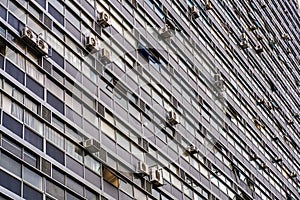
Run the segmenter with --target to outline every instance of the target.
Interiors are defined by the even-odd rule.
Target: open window
[[[104,166],[102,170],[103,178],[103,179],[114,186],[118,188],[120,184],[119,177],[111,170],[105,167]]]

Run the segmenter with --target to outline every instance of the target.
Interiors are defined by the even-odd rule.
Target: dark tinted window
[[[64,190],[56,184],[53,183],[47,180],[46,185],[46,192],[51,195],[57,199],[61,200],[65,199],[64,196]]]
[[[44,99],[44,91],[43,87],[30,77],[28,75],[26,78],[26,87],[28,88],[38,96],[43,99]]]
[[[15,178],[0,170],[0,185],[9,190],[18,195],[21,195],[21,182]]]
[[[7,13],[5,8],[1,5],[0,6],[0,17],[4,19],[5,21],[6,19],[6,15]]]
[[[46,5],[46,0],[35,0],[37,3],[45,9]]]
[[[23,84],[24,84],[24,73],[22,71],[9,61],[7,59],[5,71],[12,76],[19,82]]]
[[[9,12],[8,19],[8,23],[14,28],[18,31],[19,31],[19,20],[11,14]]]
[[[40,199],[42,200],[43,199],[43,195],[41,193],[30,187],[25,184],[24,183],[23,190],[23,196],[24,198],[30,200],[28,199],[36,200],[40,200]]]
[[[46,152],[49,156],[53,158],[60,163],[64,165],[65,161],[64,163],[64,153],[53,145],[47,142],[46,147]]]
[[[63,15],[58,12],[51,4],[48,4],[48,11],[60,24],[64,25],[64,19]]]
[[[47,91],[47,103],[48,103],[57,110],[61,113],[64,114],[64,103],[55,96],[51,94],[51,93]]]
[[[24,137],[24,139],[40,150],[43,151],[43,139],[39,136],[30,130],[31,129],[25,128]]]
[[[0,68],[3,69],[4,59],[4,58],[1,54],[0,56]],[[0,16],[1,14],[1,9],[0,11]]]
[[[71,169],[73,171],[80,176],[83,177],[83,165],[82,165],[70,157],[68,155],[66,158],[66,164],[67,168]]]
[[[64,61],[63,57],[59,54],[53,49],[52,50],[52,54],[51,59],[56,62],[59,66],[63,68]]]
[[[21,123],[20,123],[16,120],[7,114],[5,113],[3,113],[3,126],[5,127],[20,137],[22,137],[22,127],[23,127]]]

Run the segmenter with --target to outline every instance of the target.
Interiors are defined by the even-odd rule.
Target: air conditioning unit
[[[254,160],[258,159],[258,157],[256,153],[255,152],[251,152],[250,155],[250,160]]]
[[[110,61],[110,52],[106,49],[104,48],[100,50],[99,53],[99,60],[104,64],[108,64]]]
[[[105,12],[103,11],[99,13],[98,20],[99,24],[104,28],[105,28],[111,25],[110,16]]]
[[[291,49],[289,48],[287,48],[286,51],[288,54],[291,53]]]
[[[191,9],[191,14],[193,18],[198,18],[199,16],[199,11],[197,7],[196,6],[192,6]]]
[[[186,149],[188,153],[193,154],[199,153],[199,148],[194,145],[195,144],[191,144],[186,148],[188,149]]]
[[[261,163],[261,168],[263,169],[267,169],[268,167],[266,163],[264,162]]]
[[[287,124],[290,125],[294,124],[294,119],[291,118],[287,120]]]
[[[212,9],[211,3],[210,0],[205,0],[205,6],[206,10],[208,10]]]
[[[262,53],[263,52],[263,48],[262,45],[258,44],[260,45],[256,45],[255,48],[256,53]]]
[[[88,139],[82,142],[82,144],[86,149],[87,151],[91,153],[95,153],[100,151],[101,147],[100,143],[96,140],[92,138],[90,139]]]
[[[25,41],[30,44],[35,45],[37,41],[37,35],[28,27],[24,27],[21,32],[21,38]]]
[[[142,161],[139,161],[137,167],[136,172],[137,170],[137,174],[138,173],[144,176],[144,175],[148,175],[149,174],[148,167],[146,163]]]
[[[244,41],[242,40],[247,40],[248,39],[246,33],[243,32],[241,35],[241,40]]]
[[[168,112],[168,121],[171,125],[175,125],[179,123],[178,117],[176,112],[172,110]]]
[[[282,161],[282,158],[279,156],[277,156],[274,158],[274,162],[277,163]]]
[[[168,25],[164,25],[166,26],[162,28],[159,30],[159,33],[160,37],[164,39],[171,38],[173,35],[174,30],[173,29],[172,31]]]
[[[246,40],[244,40],[240,42],[240,45],[242,49],[245,49],[249,47],[248,41]]]
[[[215,74],[214,77],[214,84],[217,89],[222,91],[223,89],[224,91],[224,81],[222,77],[221,78],[221,74]]]
[[[256,99],[258,105],[260,105],[264,103],[264,99],[260,97],[258,99],[257,97],[257,101]]]
[[[90,35],[86,37],[86,40],[85,45],[88,50],[91,50],[96,49],[97,45],[97,41],[95,36],[94,35]]]
[[[225,87],[224,86],[224,82],[222,78],[220,81],[217,81],[214,83],[216,88],[219,90],[223,91]]]
[[[163,186],[163,182],[164,184],[163,180],[162,171],[158,169],[154,169],[150,170],[150,175],[149,179],[152,184],[157,187]]]
[[[252,23],[249,27],[249,29],[252,31],[254,31],[258,28],[253,24]]]
[[[44,55],[47,55],[48,53],[48,49],[49,49],[48,45],[45,40],[44,40],[40,37],[38,37],[37,42],[37,48],[40,53]]]
[[[217,73],[219,74],[214,74],[214,82],[218,82],[223,80],[221,74]]]
[[[287,33],[283,33],[281,36],[283,39],[288,40],[290,39],[290,37]]]
[[[290,177],[294,178],[297,177],[297,173],[294,171],[290,173]]]

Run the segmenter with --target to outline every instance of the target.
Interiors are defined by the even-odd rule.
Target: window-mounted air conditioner
[[[37,35],[28,27],[24,27],[21,32],[21,38],[26,42],[33,45],[36,45],[37,39]]]
[[[255,46],[255,49],[256,53],[262,53],[263,52],[263,48],[262,45],[259,44]]]
[[[253,24],[252,23],[249,27],[249,28],[251,31],[255,31],[257,28],[258,27]]]
[[[159,34],[161,38],[165,39],[170,38],[173,36],[174,30],[170,29],[171,28],[167,25],[164,26],[166,27],[164,27],[159,30]]]
[[[109,50],[108,50],[104,48],[100,50],[99,53],[99,60],[104,64],[110,63],[111,62],[110,58],[110,54]]]
[[[274,159],[274,162],[277,163],[281,162],[282,161],[282,157],[278,156],[277,155]]]
[[[167,117],[168,122],[172,125],[175,125],[179,123],[179,120],[176,112],[172,110],[168,112],[168,119]]]
[[[100,151],[101,147],[100,143],[96,140],[92,138],[93,139],[88,139],[82,142],[83,145],[86,149],[88,151],[91,153],[95,153]]]
[[[157,187],[162,186],[163,186],[164,182],[163,180],[162,171],[158,169],[154,169],[150,170],[150,172],[149,179],[152,184]]]
[[[265,102],[264,98],[260,97],[256,99],[257,105],[260,105],[264,103]]]
[[[290,174],[290,177],[294,178],[297,177],[297,173],[294,171],[293,170]]]
[[[49,47],[45,40],[40,37],[38,37],[37,40],[37,51],[38,49],[40,53],[47,56]]]
[[[191,144],[186,148],[188,149],[186,149],[188,153],[193,154],[199,153],[199,148],[194,145],[195,144]]]
[[[91,51],[91,50],[95,50],[97,47],[97,41],[95,36],[94,35],[90,35],[86,37],[85,45],[87,49]]]
[[[137,165],[137,170],[136,168],[137,173],[142,175],[145,176],[143,175],[148,175],[149,173],[149,169],[146,163],[142,161],[139,161]]]
[[[215,74],[214,77],[214,84],[217,89],[222,90],[224,89],[224,81],[221,75],[222,74]]]
[[[261,163],[261,168],[263,169],[267,169],[268,167],[266,163],[264,162]]]
[[[283,39],[288,40],[290,39],[290,37],[287,33],[283,33],[281,36]]]
[[[248,39],[246,33],[244,31],[241,35],[241,40],[244,41],[242,40],[247,40]]]
[[[290,125],[294,124],[294,119],[291,118],[287,120],[287,124]]]
[[[193,6],[190,8],[191,12],[191,16],[194,18],[198,18],[199,16],[199,11],[197,7],[195,6]]]
[[[244,40],[240,42],[240,45],[242,49],[246,49],[250,46],[249,45],[247,40]]]
[[[111,25],[110,17],[107,12],[101,11],[103,12],[100,12],[98,16],[98,20],[97,20],[102,27],[105,28]]]

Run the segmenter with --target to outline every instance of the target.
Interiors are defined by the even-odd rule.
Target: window
[[[26,111],[25,114],[24,119],[24,123],[26,124],[34,130],[41,135],[43,135],[43,123],[41,122],[33,116],[33,115]]]
[[[83,185],[79,184],[78,181],[74,180],[73,178],[67,177],[66,182],[67,187],[68,187],[74,191],[75,192],[81,195],[83,195]]]
[[[21,123],[20,123],[12,117],[5,113],[3,113],[3,126],[5,127],[20,137],[22,137],[22,134],[23,130],[22,132],[23,127]]]
[[[0,186],[2,186],[7,189],[20,196],[21,194],[21,182],[15,178],[9,175],[1,170],[0,171]]]
[[[119,187],[119,179],[112,171],[105,167],[103,167],[103,179],[109,183],[116,187]]]
[[[65,161],[64,157],[64,153],[53,145],[47,142],[46,145],[46,152],[49,156],[53,158],[57,161],[63,165],[64,165]]]
[[[40,150],[43,151],[43,139],[32,131],[30,129],[26,128],[25,127],[24,135],[24,139]]]
[[[43,195],[41,193],[30,187],[25,184],[23,186],[23,197],[26,199],[42,200],[43,200]]]
[[[41,191],[42,187],[42,177],[35,172],[34,172],[26,167],[24,167],[23,170],[23,177],[25,181],[26,181],[32,185],[40,189]]]
[[[85,155],[85,165],[98,174],[100,174],[100,172],[101,166],[99,162],[90,156],[89,155]]]
[[[61,200],[65,199],[64,196],[64,190],[60,187],[53,183],[48,180],[46,182],[46,192],[54,197],[58,199],[62,199]]]
[[[66,152],[72,156],[74,158],[81,162],[83,162],[83,150],[78,146],[67,140],[66,143]]]
[[[64,115],[64,103],[55,96],[48,91],[47,92],[47,103],[48,103],[53,107],[58,110],[58,111]]]
[[[0,151],[0,166],[4,167],[6,169],[15,175],[21,177],[21,164],[15,160],[10,156],[8,156],[2,152],[2,154]]]

